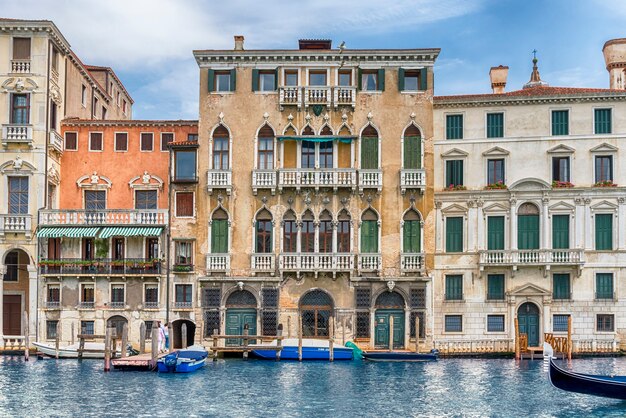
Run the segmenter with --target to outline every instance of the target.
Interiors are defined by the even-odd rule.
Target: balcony
[[[31,73],[31,63],[30,59],[15,59],[11,60],[11,73],[14,74],[27,74]]]
[[[78,307],[78,309],[95,309],[95,302],[91,301],[87,302],[88,301],[82,301],[84,302],[79,302]]]
[[[401,274],[407,274],[416,273],[420,274],[425,272],[425,258],[424,253],[401,253]]]
[[[354,190],[356,187],[356,169],[322,168],[324,169],[280,169],[278,172],[278,190],[281,191],[285,188],[292,187],[299,191],[302,188],[314,188],[318,190],[321,188],[331,188],[335,191],[339,188],[349,188]]]
[[[315,272],[316,276],[318,272],[333,272],[333,277],[339,272],[352,272],[354,269],[354,255],[349,253],[339,254],[311,253],[284,253],[279,255],[279,270],[286,272]]]
[[[6,147],[9,143],[26,144],[32,147],[33,135],[33,130],[32,125],[28,124],[2,124],[2,145]]]
[[[408,190],[412,189],[416,189],[423,193],[426,188],[426,175],[424,169],[402,169],[400,172],[400,185],[401,193],[404,194]]]
[[[60,301],[46,301],[45,304],[45,308],[51,310],[56,310],[61,308]]]
[[[232,170],[208,170],[207,182],[208,186],[208,193],[212,195],[213,189],[225,189],[228,195],[230,195],[232,188]]]
[[[518,267],[533,266],[545,267],[544,273],[545,275],[552,265],[561,266],[571,266],[578,267],[579,271],[584,264],[583,249],[536,249],[532,250],[484,250],[479,252],[479,266],[481,271],[486,267],[512,267],[516,271]]]
[[[364,189],[375,189],[379,192],[383,191],[382,190],[382,170],[378,169],[360,169],[359,172],[359,192],[363,192]]]
[[[333,104],[336,109],[339,106],[349,106],[356,107],[356,87],[339,86],[341,87],[333,87]]]
[[[276,170],[253,170],[252,175],[252,186],[254,195],[256,195],[259,189],[270,189],[272,194],[274,194],[277,185],[276,178]]]
[[[145,302],[144,305],[144,309],[159,309],[159,307],[160,307],[158,302]]]
[[[279,87],[279,103],[281,106],[290,105],[297,105],[299,109],[302,104],[302,91],[300,87]]]
[[[120,209],[107,209],[103,210],[42,210],[40,213],[39,225],[66,225],[70,226],[91,225],[166,225],[168,222],[168,213],[167,209],[144,210]]]
[[[379,273],[382,269],[382,256],[379,252],[378,254],[360,254],[358,257],[358,266],[359,274],[366,273]]]
[[[274,275],[275,271],[275,255],[270,253],[256,253],[251,255],[251,268],[255,274],[264,273]]]
[[[228,273],[230,270],[230,254],[207,254],[206,259],[206,270],[207,274],[212,273]]]
[[[116,301],[114,302],[110,302],[107,306],[111,309],[125,309],[126,305],[125,302],[122,302]]]
[[[50,133],[49,143],[52,148],[59,153],[63,154],[64,148],[64,144],[63,139],[55,130],[51,130]]]
[[[3,236],[8,233],[25,233],[27,237],[30,237],[32,229],[32,219],[31,215],[27,214],[0,214],[0,236]]]
[[[332,106],[336,108],[340,106],[356,106],[356,87],[350,86],[290,86],[283,86],[278,88],[279,94],[279,104],[282,106],[297,106],[299,110],[302,106],[307,107],[315,105]]]
[[[125,276],[129,275],[140,276],[153,276],[161,274],[161,262],[157,260],[138,258],[117,260],[109,259],[100,259],[86,260],[74,258],[63,258],[59,259],[41,259],[39,262],[39,273],[42,275],[51,275],[55,276],[68,275],[101,276]]]
[[[330,106],[331,102],[331,88],[323,86],[306,86],[308,87],[303,87],[304,91],[304,107],[306,108],[313,105],[317,105]]]
[[[175,301],[174,304],[173,308],[176,309],[186,310],[187,309],[192,309],[193,307],[193,302],[187,301]]]

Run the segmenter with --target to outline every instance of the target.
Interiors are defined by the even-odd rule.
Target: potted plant
[[[194,266],[188,265],[175,265],[174,267],[174,271],[177,272],[188,272],[192,271],[192,267]]]
[[[572,183],[568,181],[561,181],[556,180],[552,181],[552,187],[555,188],[572,188],[576,186]]]
[[[618,185],[612,182],[614,181],[611,180],[605,180],[603,181],[595,182],[594,187],[617,187]]]
[[[496,190],[507,189],[507,185],[502,181],[497,181],[499,182],[487,184],[486,189],[488,190]]]
[[[107,258],[109,253],[109,244],[108,239],[96,239],[95,242],[96,248],[95,255],[97,259],[100,259]]]
[[[467,190],[466,186],[450,184],[450,185],[445,188],[444,190],[447,191],[460,191]]]

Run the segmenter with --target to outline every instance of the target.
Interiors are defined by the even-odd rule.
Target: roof
[[[131,119],[115,120],[89,119],[69,118],[61,121],[62,125],[69,126],[117,126],[121,125],[126,126],[177,126],[198,126],[198,120],[135,120]]]
[[[101,66],[89,65],[85,65],[86,69],[90,71],[105,71],[110,73],[124,92],[129,99],[132,105],[133,103],[134,105],[134,101],[127,90],[126,89],[124,85],[111,67]]]

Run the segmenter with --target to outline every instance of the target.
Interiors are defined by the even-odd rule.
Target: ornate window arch
[[[333,316],[334,304],[329,294],[321,289],[314,289],[304,294],[300,299],[299,304],[299,308],[302,326],[302,333],[304,337],[325,338],[330,335],[330,322]]]
[[[339,213],[337,217],[337,252],[342,253],[350,253],[352,250],[352,219],[350,214],[348,210],[344,208]]]
[[[373,123],[369,122],[360,130],[360,141],[359,152],[360,168],[365,170],[370,169],[380,169],[380,147],[381,139],[379,130]]]
[[[294,253],[298,252],[298,235],[297,218],[294,211],[292,209],[288,209],[283,216],[282,226],[283,230],[282,243],[282,251],[286,253]]]
[[[329,253],[334,252],[333,238],[333,234],[335,223],[330,212],[326,208],[319,214],[318,241],[318,249],[320,253]]]
[[[255,214],[254,229],[254,247],[255,253],[273,253],[273,226],[274,224],[273,217],[270,211],[264,206]]]
[[[261,127],[257,130],[255,143],[256,145],[256,167],[260,170],[273,170],[275,165],[275,150],[276,146],[275,131],[269,122],[265,121]]]
[[[211,169],[216,170],[229,170],[231,166],[231,161],[232,135],[229,127],[221,121],[212,129],[210,139]]]

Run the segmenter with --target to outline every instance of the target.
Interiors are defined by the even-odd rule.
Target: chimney
[[[626,89],[626,38],[608,40],[604,45],[603,52],[607,71],[609,72],[609,88],[622,90]]]
[[[493,94],[501,94],[505,92],[505,88],[507,80],[508,73],[509,67],[501,65],[497,67],[491,67],[489,74],[491,83],[491,86]]]
[[[244,49],[244,36],[242,35],[235,35],[234,37],[235,45],[234,50],[239,51],[245,50]]]

